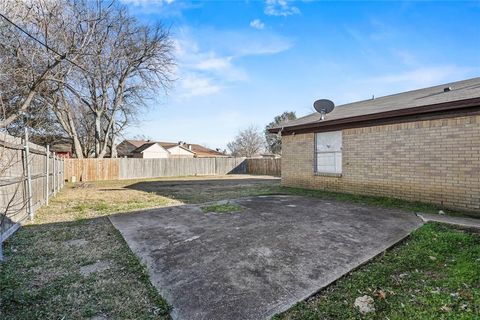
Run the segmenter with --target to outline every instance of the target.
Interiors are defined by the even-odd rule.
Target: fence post
[[[63,162],[62,178],[62,190],[65,184],[65,160],[64,158],[62,162]]]
[[[59,186],[58,187],[58,182],[59,168],[58,157],[55,153],[55,166],[56,170],[55,185],[55,197],[58,192]]]
[[[60,159],[57,155],[57,180],[56,178],[57,186],[57,194],[60,189]]]
[[[61,169],[60,184],[60,189],[63,189],[64,185],[64,180],[65,182],[64,176],[65,164],[65,160],[63,157],[61,161],[61,165],[62,171]]]
[[[57,172],[56,167],[56,163],[55,152],[52,153],[53,165],[53,169],[52,171],[53,175],[52,180],[52,184],[53,190],[52,195],[55,196],[56,192],[56,176]]]
[[[58,183],[58,190],[59,192],[62,188],[62,164],[63,162],[61,157],[58,158],[59,162],[59,164],[58,168],[59,166]]]
[[[31,176],[29,160],[29,143],[28,130],[29,129],[25,128],[25,143],[24,150],[25,158],[25,168],[27,176],[26,183],[27,181],[27,207],[28,215],[31,220],[34,218],[34,215],[32,203],[32,193]]]
[[[46,187],[45,202],[47,206],[49,203],[49,192],[50,194],[49,185],[49,160],[50,156],[49,145],[47,145],[46,148]]]

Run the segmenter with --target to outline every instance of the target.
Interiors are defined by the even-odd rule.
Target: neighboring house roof
[[[195,155],[195,152],[194,152],[186,147],[181,145],[177,145],[173,147],[171,147],[168,149],[167,150],[173,149],[175,147],[179,147],[179,148],[184,150],[194,155]]]
[[[143,145],[149,141],[141,140],[123,140],[133,145],[137,148],[142,146]]]
[[[156,143],[168,151],[168,149],[175,147],[179,147],[189,152],[194,153],[198,157],[215,157],[226,156],[222,153],[205,147],[197,144],[181,144],[173,142],[157,142],[141,140],[125,140],[119,144],[120,149],[123,151],[122,156],[125,154],[138,153],[143,151],[151,146]],[[121,145],[127,143],[129,143],[135,146],[136,148],[129,151],[128,149]]]
[[[117,145],[117,152],[119,157],[123,157],[127,156],[132,155],[132,152],[137,148],[148,142],[149,141],[139,140],[125,140],[123,141]]]
[[[210,149],[197,144],[191,144],[192,148],[192,151],[195,152],[198,157],[209,157],[224,156],[226,155],[222,153],[215,150]]]
[[[185,149],[194,153],[199,157],[209,157],[222,156],[226,156],[222,153],[205,147],[197,144],[189,144],[181,145],[177,143],[167,142],[157,142],[161,145],[166,149],[173,148],[171,147],[179,146]],[[188,148],[191,147],[191,149]]]
[[[50,151],[58,153],[71,153],[72,151],[72,144],[70,143],[58,143],[51,146],[50,147]]]
[[[156,142],[160,145],[167,150],[172,149],[170,148],[178,147],[193,154],[195,154],[195,152],[187,147],[183,145],[177,144],[179,143],[161,142]]]
[[[132,151],[132,153],[142,153],[142,152],[156,144],[163,148],[162,146],[155,142],[149,142],[151,143],[146,143],[137,148]],[[167,150],[166,150],[167,152],[169,151]]]
[[[172,147],[180,145],[178,143],[166,142],[156,142],[166,149],[168,149]]]
[[[391,118],[403,116],[409,116],[456,109],[474,107],[480,107],[480,77],[439,85],[427,88],[405,92],[337,106],[331,113],[327,114],[324,120],[320,120],[320,113],[314,113],[295,120],[291,120],[284,125],[282,133],[303,130],[310,130],[323,127],[331,127],[342,124],[371,120]],[[269,130],[274,133],[281,130],[282,124]]]

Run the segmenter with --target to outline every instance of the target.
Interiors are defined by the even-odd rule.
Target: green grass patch
[[[237,204],[228,203],[226,204],[215,204],[201,207],[202,211],[205,213],[219,213],[221,214],[226,213],[230,213],[243,211],[243,207]]]
[[[29,225],[21,229],[5,245],[6,262],[0,263],[0,319],[88,319],[94,316],[101,316],[111,319],[168,319],[170,307],[157,292],[149,281],[146,269],[129,249],[121,235],[105,217],[79,221],[37,225]],[[99,261],[104,262],[109,268],[84,276],[80,268],[94,264]]]
[[[440,224],[428,223],[416,231],[405,241],[339,280],[306,302],[299,303],[285,313],[275,316],[274,320],[297,319],[414,319],[480,319],[480,235],[460,230]],[[376,313],[363,316],[354,308],[355,298],[369,294],[374,300]]]
[[[480,218],[480,215],[472,212],[463,212],[445,209],[438,205],[416,201],[410,201],[389,197],[384,197],[360,195],[356,194],[342,193],[319,190],[289,187],[274,187],[269,191],[272,193],[276,193],[290,195],[307,196],[330,200],[341,201],[388,208],[395,208],[413,212],[431,213],[435,214],[439,212],[439,210],[443,210],[446,214],[454,216],[468,216],[478,218]]]

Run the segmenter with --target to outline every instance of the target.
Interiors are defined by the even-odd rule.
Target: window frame
[[[341,177],[343,172],[343,130],[334,130],[336,131],[315,132],[314,135],[314,174],[317,175],[332,176]],[[317,140],[317,135],[329,132],[339,132],[341,141],[340,147],[340,151],[318,151]],[[334,166],[337,170],[336,161],[336,157],[339,153],[341,157],[339,172],[334,172],[318,171],[318,154],[333,154],[334,162]]]

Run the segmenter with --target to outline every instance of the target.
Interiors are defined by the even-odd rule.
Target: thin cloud
[[[260,55],[270,55],[279,53],[288,50],[294,45],[290,39],[273,32],[264,31],[260,33],[253,30],[221,30],[210,28],[203,29],[192,31],[196,39],[201,39],[202,48],[212,48],[221,55],[231,56],[235,58]]]
[[[255,29],[261,30],[264,29],[265,25],[260,19],[255,19],[250,22],[250,26]]]
[[[297,7],[289,5],[288,1],[286,0],[266,0],[264,13],[267,15],[272,16],[287,16],[299,14],[301,13],[299,9]]]
[[[222,89],[220,86],[213,84],[211,79],[204,77],[205,78],[199,77],[193,74],[191,74],[181,79],[181,96],[184,97],[201,96],[214,94],[218,92]]]
[[[232,67],[231,59],[233,58],[229,57],[226,57],[222,58],[216,57],[211,57],[213,58],[208,58],[201,61],[196,65],[197,68],[201,70],[224,70]]]
[[[262,34],[252,31],[221,31],[210,28],[203,30],[192,30],[185,27],[178,30],[175,40],[175,48],[178,65],[177,72],[180,81],[177,88],[181,97],[216,94],[225,88],[235,83],[249,81],[247,70],[240,66],[238,61],[247,56],[255,56],[276,54],[290,48],[292,44],[286,39],[275,34],[262,32]]]

